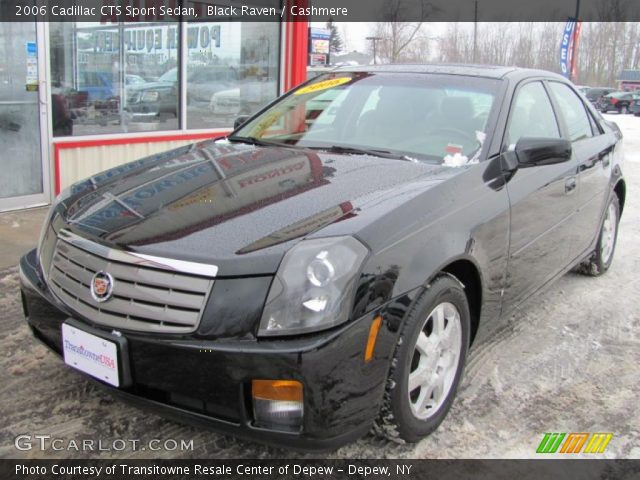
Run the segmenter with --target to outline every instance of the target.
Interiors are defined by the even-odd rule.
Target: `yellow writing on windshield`
[[[301,95],[315,92],[331,88],[347,83],[351,81],[351,77],[339,77],[314,83],[298,90],[293,93],[296,95]]]

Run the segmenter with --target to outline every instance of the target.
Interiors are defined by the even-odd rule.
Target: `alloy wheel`
[[[615,243],[617,226],[617,213],[616,206],[612,203],[610,203],[607,209],[602,228],[600,245],[602,262],[607,265],[612,255]]]
[[[444,302],[437,305],[427,317],[417,338],[413,353],[408,381],[409,404],[412,412],[415,417],[422,420],[428,419],[436,413],[444,402],[452,388],[458,367],[462,348],[462,333],[460,313],[452,303]]]

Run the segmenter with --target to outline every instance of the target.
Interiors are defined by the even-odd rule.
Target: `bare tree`
[[[583,22],[577,46],[577,76],[573,79],[577,83],[594,86],[615,86],[622,69],[640,69],[640,23],[624,22],[627,2],[623,0],[607,0],[603,5],[610,7],[599,12],[602,22]],[[564,28],[564,22],[502,22],[502,23],[478,23],[476,63],[526,67],[560,72],[559,50]],[[376,25],[376,35],[385,39],[377,45],[383,60],[390,61],[424,61],[430,45],[423,34],[423,24],[407,23],[395,24],[389,22]],[[473,24],[469,22],[451,22],[438,39],[438,46],[432,56],[442,62],[457,63],[470,63],[473,58]]]
[[[619,21],[619,16],[625,13],[623,0],[609,0],[612,6],[610,11],[601,14],[608,21],[583,23],[577,47],[577,83],[595,86],[615,86],[621,70],[640,68],[640,27],[639,23]],[[478,23],[478,42],[476,62],[482,64],[493,64],[541,69],[559,72],[559,48],[565,24],[556,22],[520,22],[518,23]],[[451,23],[440,40],[439,59],[444,62],[469,63],[473,57],[473,46],[472,25],[467,23]]]
[[[388,0],[385,4],[383,18],[387,21],[375,23],[374,36],[381,38],[378,47],[379,56],[386,62],[393,63],[404,61],[418,61],[426,59],[426,48],[428,44],[428,38],[420,34],[424,22],[439,10],[432,4],[425,0],[419,2],[403,0]],[[408,18],[415,18],[419,21],[411,22],[402,21]]]

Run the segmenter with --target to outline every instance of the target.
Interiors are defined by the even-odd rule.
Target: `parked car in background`
[[[374,429],[393,439],[415,443],[441,425],[454,401],[471,342],[492,322],[519,309],[533,295],[574,267],[589,275],[604,275],[613,261],[619,221],[625,202],[621,133],[615,123],[604,120],[564,77],[549,72],[503,67],[447,65],[388,65],[345,68],[319,76],[284,95],[222,139],[200,142],[131,162],[70,186],[58,196],[44,223],[39,245],[20,260],[21,303],[31,332],[73,368],[125,398],[161,412],[254,440],[302,449],[334,449]],[[57,408],[59,393],[49,391],[51,408]],[[593,284],[584,282],[585,296]]]
[[[178,82],[178,68],[173,68],[162,74],[155,82],[133,83],[127,86],[126,97],[126,102],[124,108],[131,116],[133,121],[156,120],[162,120],[168,118],[177,117],[178,99],[177,80]]]
[[[119,84],[115,82],[110,72],[98,71],[89,71],[83,70],[78,73],[78,92],[87,92],[87,100],[91,102],[108,100],[112,98],[119,97],[120,93],[118,88]],[[141,76],[133,74],[124,74],[125,84],[128,87],[145,85],[146,81]]]
[[[640,116],[640,96],[634,100],[630,107],[630,112],[634,114],[636,116]]]
[[[99,101],[106,101],[118,97],[119,94],[114,86],[111,73],[100,71],[91,71],[83,70],[78,72],[77,84],[77,91],[86,94],[87,101],[91,103]]]
[[[237,86],[239,80],[237,68],[229,65],[208,65],[195,68],[195,67],[188,70],[187,102],[192,106],[197,106],[203,108],[208,108],[212,95],[218,92],[232,88]]]
[[[128,87],[136,85],[136,86],[140,86],[146,83],[145,79],[142,77],[138,75],[132,74],[126,74],[125,77],[125,85]]]
[[[240,112],[240,88],[235,88],[231,89],[223,90],[213,94],[210,101],[210,109],[215,115],[230,116],[237,116]]]
[[[586,97],[591,103],[595,105],[599,100],[602,96],[606,95],[615,91],[615,88],[601,87],[593,87],[588,89],[583,93]]]
[[[77,90],[70,102],[73,120],[74,124],[95,124],[104,125],[119,119],[120,109],[120,86],[116,78],[114,78],[111,72],[103,71],[83,70],[78,72],[77,83]]]
[[[168,117],[178,117],[178,68],[172,68],[159,77],[156,82],[147,82],[140,85],[134,83],[128,86],[126,98],[127,100],[125,109],[131,114],[134,121],[151,120],[162,120]],[[193,68],[189,70],[187,80],[187,102],[190,107],[209,109],[213,94],[230,88],[238,83],[237,70],[231,66],[219,65],[208,65]]]
[[[640,95],[630,92],[624,92],[620,91],[611,93],[600,98],[596,106],[601,112],[606,113],[611,111],[615,111],[620,114],[625,114],[630,113],[632,104],[640,98]]]
[[[271,99],[277,88],[277,82],[270,80],[255,80],[250,78],[237,82],[237,87],[220,91],[213,94],[210,99],[209,108],[213,114],[221,116],[234,117],[237,115],[249,115],[260,109]]]

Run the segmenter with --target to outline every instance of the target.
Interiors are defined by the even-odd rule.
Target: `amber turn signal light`
[[[369,362],[373,358],[373,354],[379,330],[382,322],[382,316],[377,316],[373,321],[370,327],[369,334],[366,347],[364,359],[365,362]]]
[[[280,401],[288,401],[303,402],[303,388],[300,382],[293,380],[252,380],[252,393],[253,397],[263,400]]]

